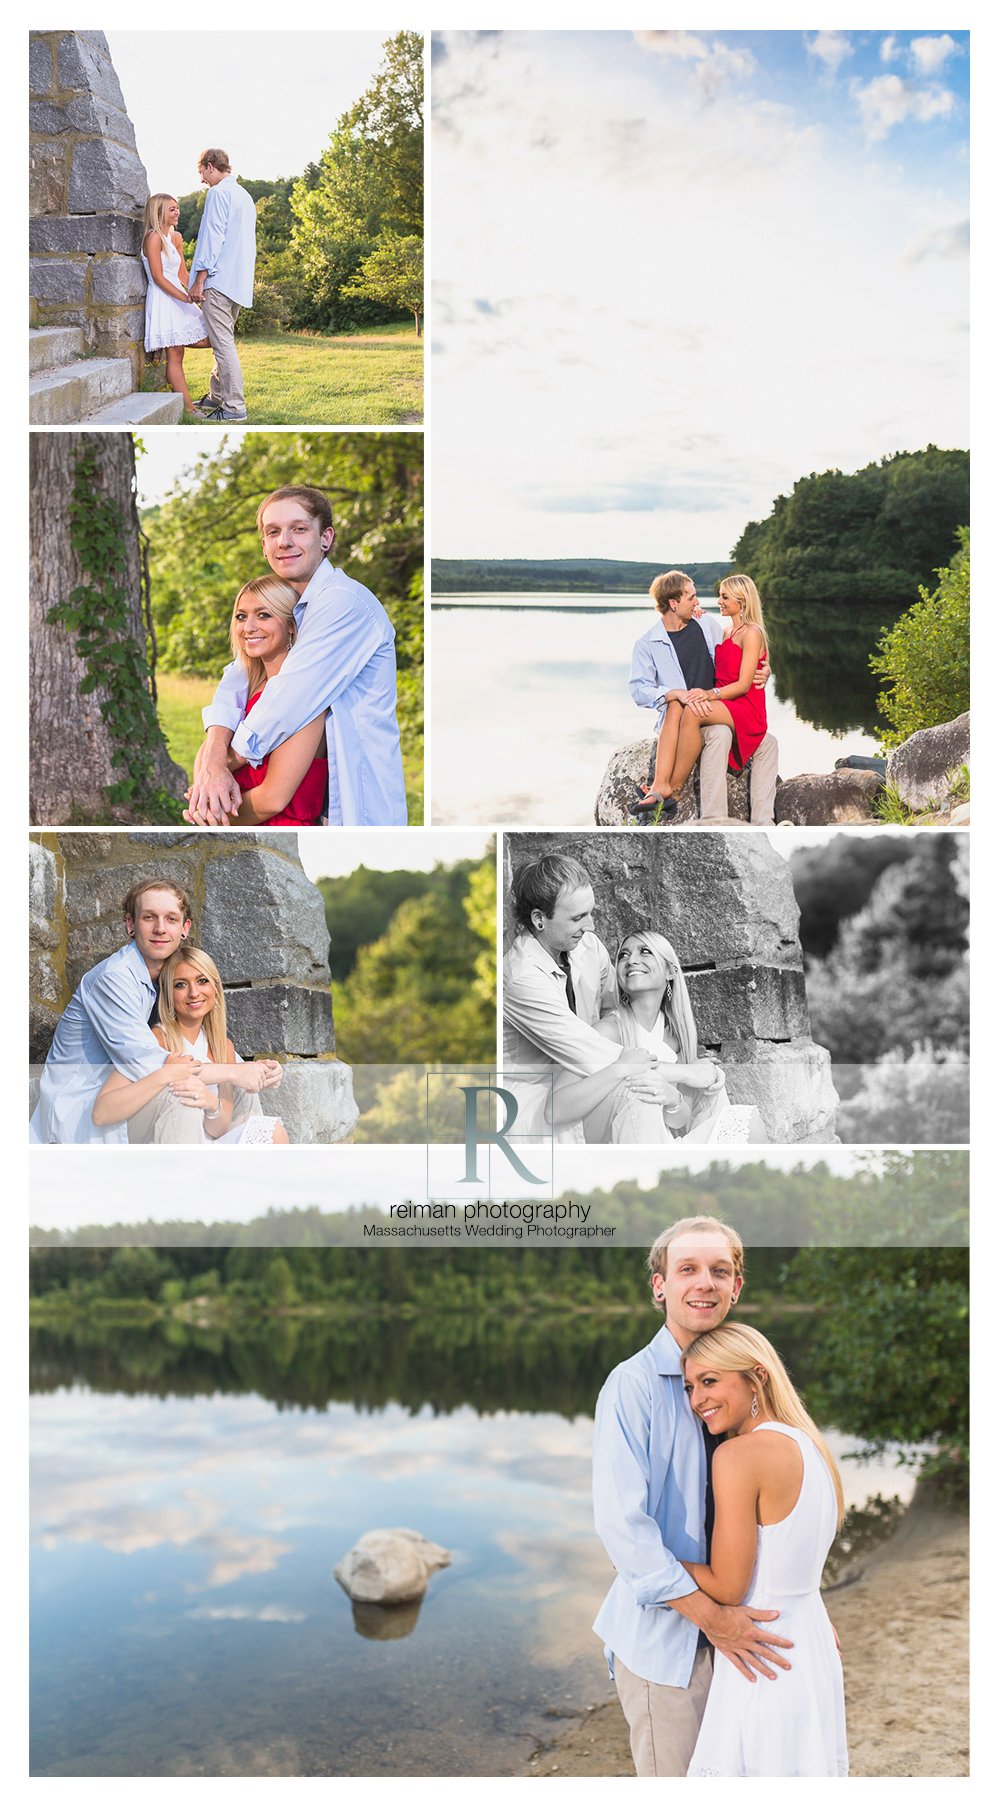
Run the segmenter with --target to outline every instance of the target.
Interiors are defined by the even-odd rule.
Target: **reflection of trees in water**
[[[885,605],[872,605],[847,597],[824,603],[771,602],[766,610],[771,662],[778,699],[791,702],[800,720],[835,734],[853,730],[878,733],[876,698],[881,685],[868,666],[883,626],[892,624],[897,614]]]
[[[654,1336],[658,1322],[650,1310],[599,1317],[568,1311],[561,1317],[474,1320],[452,1315],[406,1324],[386,1315],[339,1321],[282,1318],[212,1333],[176,1324],[142,1327],[85,1322],[35,1329],[31,1335],[31,1387],[38,1394],[81,1385],[95,1392],[162,1398],[256,1394],[280,1407],[320,1410],[343,1401],[364,1412],[398,1404],[414,1414],[424,1407],[441,1414],[469,1406],[479,1413],[511,1411],[556,1413],[568,1418],[590,1414],[608,1372]],[[781,1314],[773,1320],[752,1319],[780,1348],[800,1386],[808,1386],[814,1321],[809,1314]]]

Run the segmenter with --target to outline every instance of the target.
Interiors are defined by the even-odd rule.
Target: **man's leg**
[[[202,1146],[207,1140],[204,1130],[201,1110],[183,1104],[168,1089],[159,1094],[129,1120],[127,1128],[129,1143],[197,1144]]]
[[[773,826],[775,819],[775,798],[778,775],[778,747],[776,738],[769,732],[753,754],[750,770],[750,789],[751,823],[758,826]]]
[[[700,790],[699,818],[727,819],[729,815],[727,779],[728,759],[732,741],[732,731],[725,724],[708,724],[702,730],[702,752],[698,767],[698,779]]]
[[[205,289],[201,303],[215,359],[210,386],[211,399],[228,416],[241,416],[246,414],[242,372],[235,345],[234,330],[240,307],[217,289]]]
[[[614,1664],[616,1687],[629,1728],[631,1753],[638,1777],[685,1776],[693,1753],[704,1712],[712,1673],[711,1651],[703,1647],[697,1651],[689,1687],[684,1688],[652,1683],[632,1675],[615,1653]]]

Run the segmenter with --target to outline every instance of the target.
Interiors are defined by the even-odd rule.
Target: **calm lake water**
[[[70,1776],[515,1775],[561,1714],[604,1698],[610,1685],[590,1623],[611,1577],[590,1516],[591,1405],[608,1368],[653,1335],[652,1315],[517,1330],[369,1325],[362,1331],[284,1323],[242,1339],[180,1329],[35,1332],[32,1344],[32,1774]],[[411,1526],[453,1550],[453,1566],[435,1576],[419,1611],[356,1615],[330,1571],[364,1529]],[[850,1501],[911,1491],[903,1470],[846,1463]],[[808,1393],[809,1319],[757,1322],[792,1358]]]
[[[649,597],[527,594],[443,598],[434,606],[431,675],[433,819],[437,823],[591,824],[600,782],[614,748],[653,734],[654,712],[637,710],[626,689],[633,643],[656,619]],[[832,769],[838,757],[879,752],[874,736],[877,682],[866,665],[883,623],[880,610],[853,604],[802,610],[784,604],[781,621],[767,616],[774,675],[768,689],[768,719],[779,743],[781,776]],[[706,611],[717,612],[715,599],[702,599]]]

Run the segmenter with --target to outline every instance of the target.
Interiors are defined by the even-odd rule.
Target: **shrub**
[[[970,693],[970,537],[968,528],[958,529],[959,549],[948,566],[937,570],[938,586],[932,593],[920,586],[919,599],[891,628],[885,630],[870,661],[873,671],[889,685],[878,697],[878,709],[889,725],[882,733],[883,746],[890,750],[920,730],[945,723],[968,710]]]

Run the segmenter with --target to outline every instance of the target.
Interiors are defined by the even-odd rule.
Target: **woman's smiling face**
[[[201,972],[192,962],[180,962],[175,970],[172,982],[172,999],[175,1013],[179,1019],[200,1020],[213,1008],[216,998],[216,989],[211,977]]]
[[[276,613],[274,609],[261,599],[249,595],[233,613],[240,644],[248,657],[266,661],[287,651],[289,643],[289,624]]]
[[[751,1382],[740,1372],[725,1371],[709,1364],[693,1362],[685,1364],[685,1389],[694,1412],[715,1435],[736,1434],[752,1423],[752,1403],[755,1390]]]
[[[657,989],[662,992],[669,976],[667,966],[663,958],[641,934],[633,934],[625,938],[617,956],[616,971],[618,982],[623,991],[630,995],[641,991]]]

